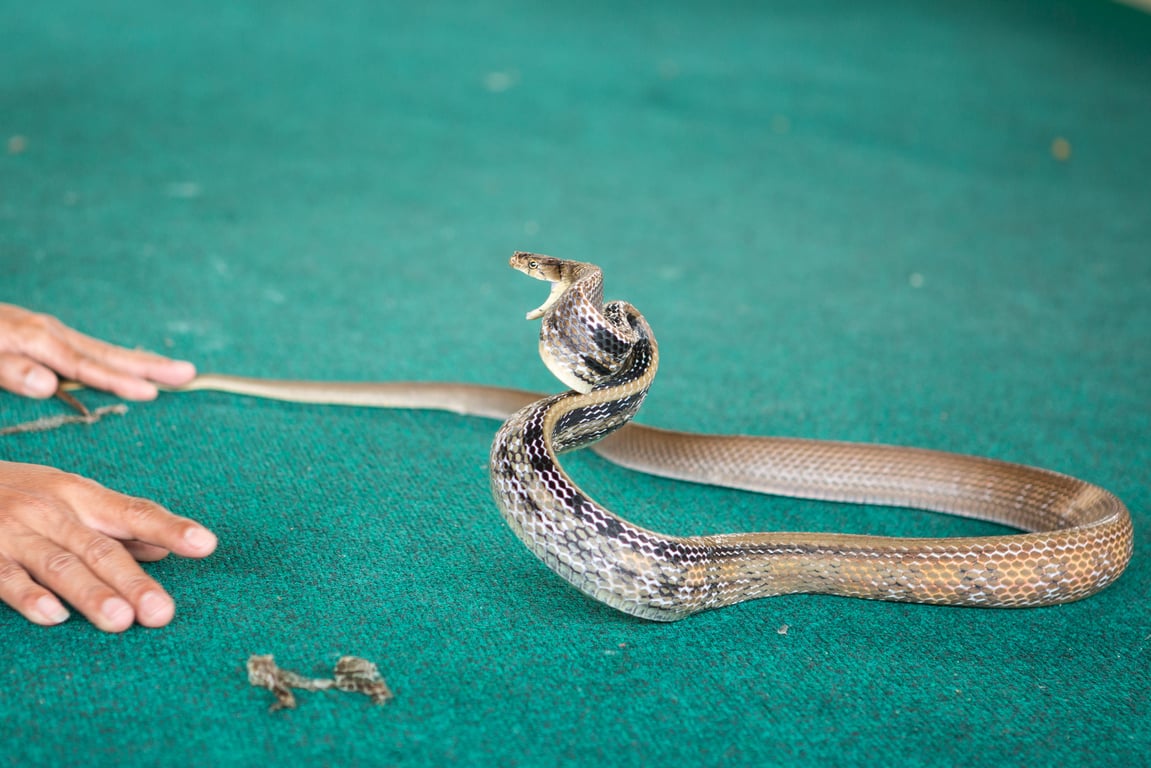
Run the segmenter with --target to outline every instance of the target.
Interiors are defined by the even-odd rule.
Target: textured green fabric
[[[179,613],[169,628],[103,635],[78,618],[47,630],[1,611],[3,765],[447,764],[552,765],[815,764],[1113,765],[1147,760],[1151,650],[1149,539],[1151,328],[1151,16],[1104,2],[530,3],[506,0],[407,3],[59,1],[0,7],[0,299],[43,310],[97,336],[190,359],[206,370],[278,377],[463,380],[551,390],[524,315],[547,290],[505,268],[511,250],[532,249],[602,264],[611,294],[643,308],[660,338],[664,366],[640,421],[682,429],[880,441],[994,456],[1080,475],[1113,490],[1130,505],[1137,526],[1136,559],[1120,582],[1084,603],[1027,611],[953,609],[798,596],[759,601],[664,626],[630,619],[583,598],[546,570],[513,538],[490,501],[484,465],[494,422],[448,414],[307,407],[212,394],[165,396],[97,426],[0,439],[0,458],[56,464],[201,520],[221,536],[219,552],[204,562],[171,559],[148,567],[175,596]],[[777,499],[641,477],[579,454],[567,463],[594,496],[640,523],[674,533],[806,528],[900,535],[974,535],[1003,529],[944,516]],[[397,695],[385,708],[336,692],[301,693],[299,709],[268,714],[269,693],[247,685],[243,664],[250,653],[272,653],[284,667],[321,675],[345,652],[375,660]],[[60,405],[0,395],[0,424],[61,412]]]

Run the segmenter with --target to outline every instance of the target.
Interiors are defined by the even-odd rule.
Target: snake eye
[[[529,269],[535,270],[539,267],[539,263],[535,260],[532,260],[528,262]]]

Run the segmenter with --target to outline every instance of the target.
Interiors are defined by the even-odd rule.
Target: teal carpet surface
[[[90,2],[0,3],[0,300],[47,312],[92,335],[194,361],[201,370],[270,377],[358,380],[457,380],[556,391],[523,316],[547,291],[505,266],[512,250],[534,250],[602,265],[609,295],[641,307],[661,341],[662,369],[639,421],[669,428],[919,445],[1043,466],[1102,484],[1128,503],[1137,531],[1130,570],[1103,593],[1073,605],[1017,611],[940,608],[799,595],[752,602],[664,626],[629,618],[582,597],[519,545],[490,500],[485,464],[496,422],[444,413],[312,407],[217,394],[165,395],[93,426],[0,438],[0,459],[53,464],[199,520],[220,535],[220,549],[204,562],[172,558],[146,567],[177,599],[177,616],[167,628],[104,635],[79,618],[45,629],[0,609],[2,765],[845,765],[1130,765],[1145,762],[1151,737],[1151,516],[1151,15],[1109,2],[672,2],[643,4],[454,0],[437,4],[208,2],[172,6],[129,0]],[[983,535],[1005,529],[938,515],[765,497],[641,476],[580,453],[565,464],[594,497],[642,525],[671,533],[808,530],[923,536]],[[397,696],[385,707],[335,692],[300,693],[298,709],[269,713],[270,693],[247,685],[244,661],[257,652],[303,674],[323,675],[343,653],[374,660]],[[0,394],[0,425],[61,413],[62,405]],[[86,392],[90,406],[116,401]]]

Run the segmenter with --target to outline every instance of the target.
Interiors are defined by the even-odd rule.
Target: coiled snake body
[[[297,382],[204,374],[182,390],[209,389],[302,402],[404,408],[430,408],[507,419],[494,439],[490,459],[491,489],[505,519],[526,546],[559,575],[589,596],[631,615],[665,621],[759,597],[803,592],[918,603],[1008,607],[1042,606],[1081,599],[1105,587],[1122,573],[1132,553],[1132,527],[1127,509],[1114,495],[1090,483],[1038,468],[923,449],[785,438],[699,435],[628,424],[645,397],[658,365],[658,347],[650,328],[637,309],[624,302],[602,303],[602,273],[594,265],[517,252],[511,266],[554,285],[547,301],[527,318],[542,318],[541,358],[572,391],[547,397],[516,390],[463,384]],[[556,455],[598,441],[597,452],[627,467],[672,478],[810,499],[910,507],[993,521],[1029,531],[1018,535],[940,539],[907,539],[860,535],[809,533],[757,533],[686,537],[666,536],[632,524],[590,499],[561,468]]]

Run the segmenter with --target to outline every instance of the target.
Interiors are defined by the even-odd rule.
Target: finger
[[[126,495],[112,490],[91,479],[44,466],[25,464],[9,464],[6,469],[15,482],[39,486],[44,494],[63,502],[84,525],[123,542],[132,541],[150,545],[187,557],[202,558],[212,553],[217,545],[217,538],[210,530],[192,520],[173,514],[162,506],[150,500]]]
[[[55,393],[58,382],[57,377],[50,369],[21,354],[15,353],[0,353],[0,388],[20,395],[43,399],[51,396]]]
[[[146,627],[158,627],[166,625],[172,619],[175,609],[174,602],[157,582],[142,570],[135,559],[121,543],[81,525],[67,526],[62,538],[67,549],[79,556],[84,565],[99,579],[112,588],[131,605],[135,620]],[[109,616],[108,606],[104,604],[100,608],[105,617]]]
[[[138,401],[154,400],[158,394],[158,387],[151,382],[109,366],[101,361],[70,348],[65,348],[52,360],[44,361],[65,377],[82,383],[93,388],[110,392],[124,399]]]
[[[71,346],[56,334],[41,334],[21,339],[20,350],[25,360],[34,365],[38,363],[66,377],[97,389],[108,391],[126,399],[137,400],[155,399],[158,390],[155,385],[124,372],[116,370],[84,354]]]
[[[68,619],[69,613],[56,596],[39,584],[32,580],[25,569],[13,561],[3,558],[0,562],[0,600],[12,607],[33,623],[45,626],[56,625]]]
[[[191,380],[196,374],[195,366],[188,361],[176,360],[147,351],[128,349],[93,338],[73,329],[65,327],[62,331],[63,339],[72,345],[77,351],[109,368],[140,378],[172,386],[179,386]]]
[[[158,583],[142,570],[135,559],[121,543],[81,525],[68,525],[59,535],[69,555],[79,558],[83,566],[101,582],[111,588],[119,597],[99,603],[100,617],[118,626],[126,617],[127,623],[124,627],[130,626],[133,618],[143,626],[160,627],[169,623],[175,612],[174,602]],[[126,599],[130,607],[128,613],[122,610],[119,598]],[[77,608],[89,615],[86,610],[77,604]],[[69,595],[61,593],[67,600]]]
[[[82,381],[78,375],[83,367],[92,363],[85,361],[85,355],[64,339],[70,330],[54,316],[2,305],[4,325],[2,337],[3,351],[28,359],[32,363],[39,363],[67,376]]]
[[[167,549],[143,542],[132,540],[120,542],[128,552],[137,562],[155,562],[165,558],[171,553]]]
[[[120,632],[130,627],[136,618],[136,612],[132,605],[120,592],[94,573],[81,556],[54,541],[37,535],[30,537],[20,552],[12,556],[18,564],[24,567],[32,578],[70,603],[91,622],[100,629],[110,632]],[[110,570],[106,560],[113,550],[106,545],[88,544],[86,557],[94,557],[105,571]],[[137,602],[147,589],[139,578],[130,588],[137,591]],[[120,550],[144,580],[148,578],[124,550]],[[117,581],[128,582],[124,576],[116,574]],[[114,545],[107,537],[101,537],[108,543]]]
[[[107,535],[122,541],[132,540],[164,549],[185,557],[202,558],[212,553],[217,545],[217,538],[211,531],[192,520],[175,515],[160,505],[147,499],[128,496],[109,490],[92,481],[76,478],[76,486],[65,491],[72,507],[86,524]]]
[[[150,400],[157,396],[157,388],[149,379],[155,375],[157,381],[176,385],[184,383],[195,375],[195,368],[189,362],[169,360],[151,353],[128,350],[93,338],[67,327],[51,316],[28,313],[13,330],[14,349],[67,377],[95,388],[105,390],[129,400]]]

